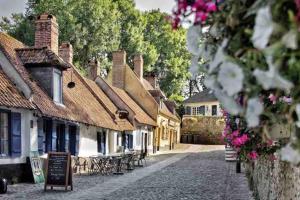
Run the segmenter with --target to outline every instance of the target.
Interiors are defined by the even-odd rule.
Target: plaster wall
[[[29,155],[30,151],[37,151],[38,149],[38,143],[37,122],[37,118],[33,116],[34,112],[34,111],[23,109],[13,108],[9,108],[1,106],[0,105],[0,109],[9,110],[12,112],[16,112],[21,113],[21,156],[16,158],[8,157],[0,158],[0,165],[9,164],[15,164],[26,163],[26,159]],[[31,128],[30,124],[32,119],[33,123],[33,127]]]

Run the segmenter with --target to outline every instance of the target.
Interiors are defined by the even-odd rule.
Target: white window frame
[[[63,96],[62,98],[63,94],[63,90],[62,83],[63,85],[62,78],[62,72],[60,70],[56,69],[54,69],[53,74],[53,101],[60,104],[64,103],[62,102]],[[58,85],[55,84],[56,79],[55,76],[57,76],[58,74],[59,80],[60,78]],[[57,92],[57,88],[59,88],[59,92]]]

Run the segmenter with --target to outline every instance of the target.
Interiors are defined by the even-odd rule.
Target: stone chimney
[[[60,45],[59,50],[59,57],[61,57],[65,62],[72,63],[73,61],[73,50],[72,45],[68,42],[64,42]]]
[[[143,59],[142,55],[138,54],[139,55],[135,55],[134,58],[134,70],[138,78],[142,81],[143,79]]]
[[[150,73],[146,75],[145,76],[144,78],[151,84],[154,89],[159,89],[159,87],[157,81],[157,77],[154,73]]]
[[[122,50],[117,51],[113,52],[113,58],[112,75],[112,85],[119,88],[124,89],[125,85],[125,79],[126,61],[126,52]]]
[[[53,15],[47,14],[46,13],[39,16],[38,16],[35,22],[35,47],[46,47],[46,46],[58,55],[58,25],[56,21],[56,19]]]
[[[89,61],[88,72],[88,78],[94,81],[99,75],[100,77],[100,72],[101,70],[99,64],[97,60],[91,60]]]

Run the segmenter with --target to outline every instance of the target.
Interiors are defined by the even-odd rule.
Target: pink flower
[[[205,13],[201,11],[200,12],[196,12],[195,17],[195,22],[196,24],[202,22],[206,21],[207,17],[207,13]]]
[[[236,131],[233,131],[232,135],[235,137],[237,137],[239,134],[239,130],[234,130]]]
[[[288,104],[291,104],[292,102],[292,98],[290,97],[283,96],[285,97],[282,98],[283,102],[284,102]]]
[[[240,137],[236,137],[238,138],[233,139],[232,144],[236,147],[240,147],[244,145],[249,139],[248,135],[246,134],[244,134]]]
[[[274,104],[276,104],[277,97],[273,94],[271,93],[268,98],[269,98],[270,101]]]
[[[252,160],[256,160],[258,157],[258,155],[256,151],[251,151],[253,152],[248,153],[248,157]]]
[[[273,140],[269,139],[268,138],[267,144],[268,146],[272,146],[273,144]]]
[[[207,12],[215,12],[217,9],[217,7],[215,3],[211,2],[210,2],[206,4],[207,8]]]

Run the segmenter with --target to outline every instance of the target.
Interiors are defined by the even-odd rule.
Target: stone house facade
[[[184,134],[190,134],[194,135],[194,142],[201,144],[223,144],[223,141],[221,141],[221,135],[225,126],[225,122],[222,113],[220,104],[216,98],[210,90],[206,90],[192,96],[184,101],[183,105],[185,109],[185,113],[182,118],[182,122],[181,133]],[[181,142],[187,142],[184,137]],[[188,136],[186,135],[181,137]]]

